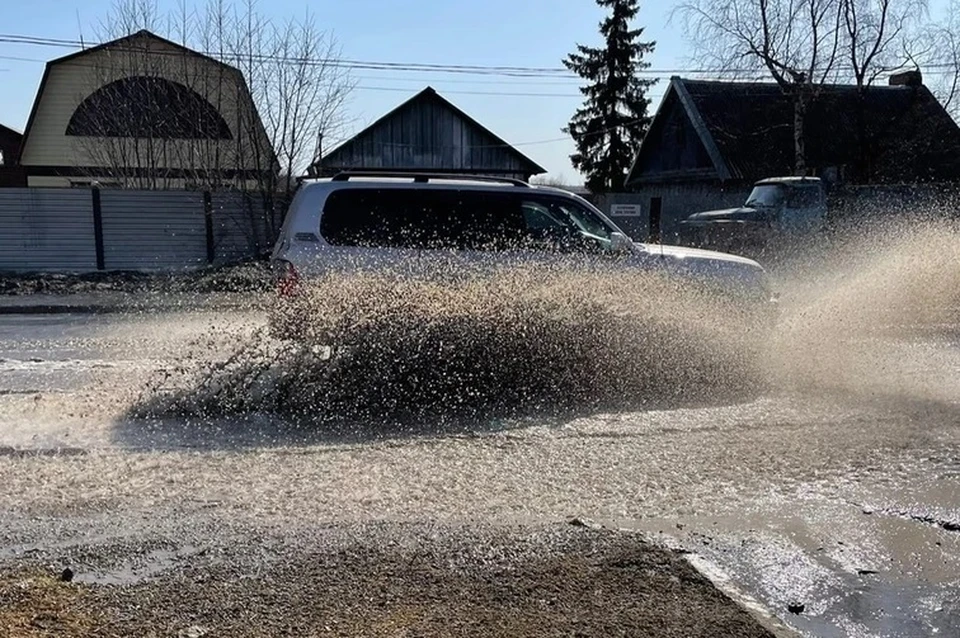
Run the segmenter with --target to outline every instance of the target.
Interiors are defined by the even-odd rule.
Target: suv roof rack
[[[355,177],[372,178],[401,178],[410,179],[418,183],[424,183],[434,180],[474,181],[509,184],[518,187],[530,188],[530,184],[519,179],[482,175],[473,175],[465,174],[461,175],[437,173],[374,171],[342,171],[332,177],[332,181],[343,182]]]

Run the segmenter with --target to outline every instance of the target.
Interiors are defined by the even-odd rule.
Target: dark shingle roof
[[[773,175],[791,174],[794,168],[794,103],[773,83],[702,81],[673,78],[670,89],[686,92],[708,131],[731,178],[751,180]],[[949,179],[960,179],[960,129],[927,88],[921,86],[873,86],[867,88],[863,97],[866,147],[866,154],[870,159],[868,180],[877,182]],[[859,161],[858,93],[854,85],[825,85],[811,102],[804,122],[807,165],[815,169],[847,165],[853,168]]]

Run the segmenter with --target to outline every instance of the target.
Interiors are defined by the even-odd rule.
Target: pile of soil
[[[343,636],[710,636],[767,637],[772,635],[675,553],[646,543],[634,535],[605,530],[568,526],[533,531],[521,528],[491,529],[376,525],[334,546],[303,545],[254,561],[240,549],[216,551],[217,559],[199,558],[185,566],[138,584],[102,585],[58,582],[57,576],[15,574],[0,578],[0,634],[7,636],[291,636],[320,635]]]

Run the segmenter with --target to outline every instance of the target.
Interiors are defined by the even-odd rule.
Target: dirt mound
[[[316,538],[293,544],[271,543],[265,551],[262,539],[226,544],[217,536],[211,540],[215,548],[141,582],[123,586],[62,583],[39,571],[15,575],[0,572],[0,633],[10,637],[85,636],[279,636],[283,635],[380,636],[556,636],[560,635],[703,636],[770,637],[770,633],[676,554],[643,542],[636,535],[568,527],[518,528],[422,524],[412,525],[321,526]],[[98,548],[91,548],[86,555],[97,556]]]

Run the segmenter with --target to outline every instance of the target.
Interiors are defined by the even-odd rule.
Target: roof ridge
[[[746,80],[736,79],[732,80],[718,79],[707,79],[691,78],[679,76],[674,76],[672,79],[685,85],[694,84],[701,84],[719,86],[731,86],[738,85],[742,86],[779,87],[776,81],[772,80]],[[858,90],[858,85],[849,83],[831,82],[829,83],[819,83],[813,86],[823,88]],[[888,84],[869,84],[864,86],[864,90],[872,90],[883,89],[887,90],[908,89],[913,89],[918,88],[907,85],[900,85],[892,86]]]

